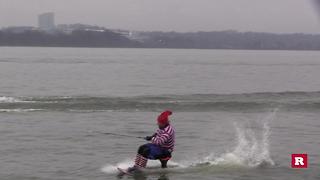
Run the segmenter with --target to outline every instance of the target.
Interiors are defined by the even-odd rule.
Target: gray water
[[[160,179],[164,180],[219,179],[255,179],[320,179],[319,135],[320,121],[320,52],[306,51],[253,51],[150,49],[105,49],[83,48],[24,48],[0,47],[0,179],[8,180],[27,179],[67,179],[118,179],[116,167],[127,167],[131,165],[137,149],[145,141],[134,138],[108,135],[103,133],[116,133],[135,136],[148,136],[156,129],[155,120],[159,112],[166,109],[174,110],[172,121],[177,133],[177,144],[169,170],[160,170],[158,162],[150,161],[147,170],[142,174],[132,177],[122,177],[126,179]],[[291,153],[307,153],[309,157],[309,169],[291,169]]]

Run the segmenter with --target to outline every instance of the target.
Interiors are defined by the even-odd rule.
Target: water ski
[[[117,168],[120,173],[120,175],[127,175],[131,176],[134,175],[126,170],[128,169],[123,169],[119,167],[117,167]]]

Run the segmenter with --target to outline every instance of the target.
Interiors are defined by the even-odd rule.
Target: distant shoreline
[[[138,49],[136,50],[143,49],[150,49],[169,50],[214,50],[239,51],[298,51],[313,51],[317,52],[320,51],[320,50],[306,50],[296,49],[298,50],[292,49],[222,49],[196,48],[159,48],[141,47],[93,47],[87,46],[89,47],[81,46],[82,47],[78,46],[1,46],[0,44],[0,48],[77,48],[82,49],[80,48],[97,49]]]
[[[183,33],[173,32],[138,32],[134,39],[118,33],[106,30],[101,32],[77,30],[69,34],[59,33],[47,33],[39,31],[27,31],[20,33],[16,33],[0,31],[0,47],[59,47],[82,48],[135,48],[158,49],[192,49],[215,50],[267,50],[302,51],[320,51],[320,34],[281,34],[250,32],[224,31],[202,32]]]

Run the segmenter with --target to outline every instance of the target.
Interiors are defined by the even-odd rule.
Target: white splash
[[[271,114],[261,121],[262,125],[262,132],[255,131],[251,128],[244,125],[239,125],[235,122],[235,126],[237,137],[237,144],[233,151],[225,153],[217,157],[212,154],[205,158],[201,163],[208,163],[211,165],[234,165],[248,167],[253,168],[251,167],[268,166],[273,166],[275,162],[271,159],[270,154],[269,140],[270,134],[270,128],[269,123],[275,118],[276,111],[271,113]]]
[[[108,174],[112,174],[117,172],[117,167],[124,169],[126,169],[134,165],[133,164],[134,161],[130,159],[128,159],[123,161],[119,163],[118,163],[115,165],[108,164],[104,166],[101,170],[101,171],[106,173]]]
[[[32,101],[25,97],[18,97],[20,98],[16,97],[0,96],[0,103],[34,103],[37,101]]]
[[[0,96],[0,103],[9,103],[20,102],[22,101],[18,99],[13,97]]]
[[[209,161],[210,164],[217,165],[223,164],[230,165],[237,165],[251,167],[257,167],[263,165],[274,165],[274,161],[270,158],[269,149],[269,127],[265,123],[263,129],[263,134],[262,139],[258,140],[253,131],[249,129],[243,129],[236,126],[238,142],[236,148],[232,152],[226,153],[219,157],[212,160],[214,161]]]
[[[0,109],[0,112],[6,113],[7,112],[8,113],[13,112],[13,113],[28,112],[41,111],[44,109]]]

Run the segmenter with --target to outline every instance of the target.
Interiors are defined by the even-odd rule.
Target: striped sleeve
[[[165,145],[165,144],[169,138],[169,135],[165,133],[163,133],[157,136],[152,139],[152,143],[154,144],[161,145],[159,146]]]
[[[170,125],[167,129],[163,130],[158,130],[157,132],[157,136],[152,139],[152,143],[155,144],[162,146],[168,145],[167,144],[171,137],[173,132],[173,130]]]

